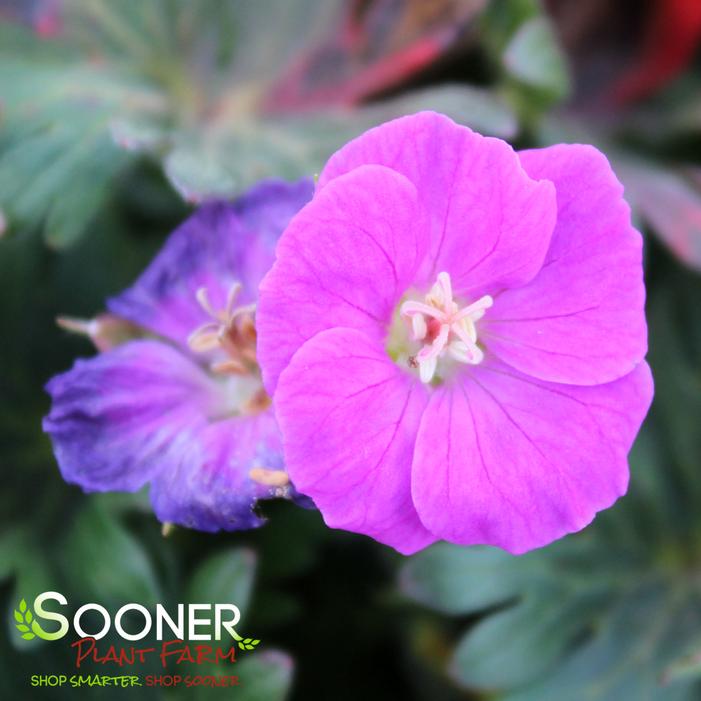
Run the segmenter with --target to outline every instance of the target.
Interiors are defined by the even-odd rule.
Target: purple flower
[[[283,468],[280,434],[257,367],[254,313],[258,283],[271,264],[277,239],[293,214],[311,197],[312,183],[305,181],[292,185],[276,181],[262,184],[234,203],[214,203],[203,206],[173,233],[158,256],[132,287],[107,303],[111,313],[144,330],[141,338],[123,343],[88,360],[78,360],[71,370],[52,379],[47,387],[53,401],[43,429],[50,434],[63,478],[90,491],[134,491],[149,483],[154,511],[160,520],[209,531],[251,528],[263,522],[251,509],[258,499],[294,494]]]
[[[440,538],[461,544],[491,544],[519,554],[584,527],[627,490],[627,454],[649,406],[654,388],[647,363],[641,235],[632,227],[620,185],[603,155],[590,146],[564,145],[516,154],[505,142],[480,136],[436,113],[420,113],[375,128],[334,154],[321,175],[313,200],[298,213],[278,242],[276,263],[261,284],[258,319],[260,360],[266,389],[274,393],[288,471],[298,490],[312,497],[329,526],[366,534],[409,554]]]

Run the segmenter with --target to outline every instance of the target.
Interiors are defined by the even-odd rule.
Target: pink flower
[[[299,490],[313,498],[329,526],[364,533],[408,555],[441,538],[459,544],[493,544],[516,554],[544,545],[587,524],[627,490],[627,454],[649,406],[654,388],[647,363],[641,236],[632,226],[620,185],[603,154],[589,146],[564,145],[516,154],[505,142],[480,136],[436,113],[420,113],[376,127],[334,154],[321,175],[313,200],[294,217],[277,246],[277,262],[262,282],[258,315],[258,354],[267,391],[273,392],[288,472]]]

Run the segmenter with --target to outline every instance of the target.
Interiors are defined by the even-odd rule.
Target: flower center
[[[418,367],[421,381],[427,384],[433,380],[439,359],[447,355],[457,362],[474,365],[479,364],[485,356],[477,344],[477,330],[476,323],[493,304],[492,296],[486,295],[470,305],[460,308],[453,298],[450,275],[446,272],[441,272],[423,302],[407,300],[400,306],[400,316],[410,320],[413,340],[423,345],[418,353],[409,357],[409,366]]]
[[[208,367],[214,374],[230,378],[227,389],[236,412],[249,414],[261,411],[270,406],[270,399],[262,386],[256,354],[255,304],[236,306],[236,301],[241,289],[241,284],[236,282],[230,288],[224,309],[215,309],[211,302],[206,288],[200,288],[196,294],[197,301],[211,319],[196,329],[188,338],[188,345],[195,352],[213,354],[214,358]]]
[[[271,401],[263,387],[256,355],[255,303],[236,307],[236,300],[241,290],[241,283],[235,282],[230,288],[224,309],[218,310],[213,306],[206,288],[200,288],[196,294],[197,301],[211,319],[193,332],[188,339],[188,345],[195,352],[214,354],[215,359],[210,364],[210,371],[226,379],[225,393],[227,406],[232,408],[233,414],[256,414],[270,407]],[[254,465],[249,472],[250,479],[265,487],[276,489],[276,496],[285,497],[289,495],[289,477],[285,471]]]

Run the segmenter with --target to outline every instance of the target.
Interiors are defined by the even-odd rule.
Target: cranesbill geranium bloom
[[[262,386],[256,356],[255,307],[258,283],[272,263],[276,241],[293,214],[312,196],[312,183],[304,181],[292,185],[281,182],[263,183],[235,202],[206,204],[173,233],[155,260],[132,287],[107,303],[111,313],[145,331],[143,335],[87,360],[78,360],[71,370],[52,379],[47,388],[54,401],[43,428],[49,433],[63,477],[89,491],[134,491],[149,483],[154,511],[160,520],[209,531],[251,528],[262,522],[252,508],[259,498],[293,495],[283,465],[280,437],[269,399]]]
[[[462,544],[492,544],[518,554],[580,529],[627,490],[627,455],[652,398],[652,379],[647,364],[640,234],[632,228],[622,189],[604,156],[592,147],[566,144],[517,154],[503,141],[482,137],[436,113],[421,113],[374,128],[336,153],[321,174],[313,200],[295,216],[278,243],[276,263],[260,285],[259,354],[265,385],[274,394],[289,474],[300,491],[312,497],[329,525],[369,535],[408,554],[439,538]]]

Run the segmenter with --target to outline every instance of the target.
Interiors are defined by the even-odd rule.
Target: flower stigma
[[[476,365],[482,362],[485,354],[477,344],[477,328],[476,324],[493,304],[492,296],[486,295],[472,303],[461,308],[454,299],[450,275],[446,272],[442,272],[437,275],[437,280],[426,295],[423,302],[410,300],[403,302],[399,309],[400,317],[410,321],[412,341],[422,345],[418,352],[409,356],[407,361],[410,367],[418,368],[420,378],[423,383],[431,383],[436,375],[439,359],[446,357],[463,364]]]

